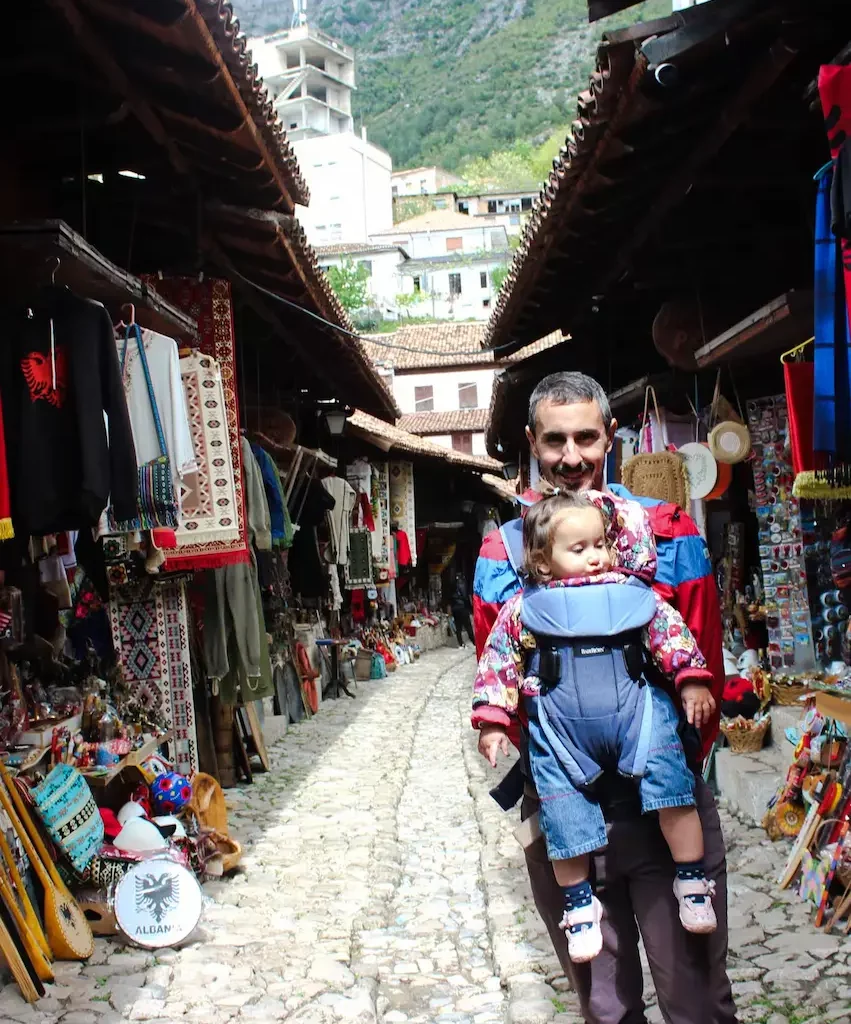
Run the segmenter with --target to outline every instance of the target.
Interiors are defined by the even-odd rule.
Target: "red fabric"
[[[375,530],[375,524],[370,500],[365,493],[359,491],[358,499],[363,525],[373,533]]]
[[[818,86],[831,156],[835,161],[845,140],[851,133],[851,66],[841,65],[824,65],[819,68]],[[851,316],[851,241],[844,238],[840,240],[847,305]]]
[[[351,592],[351,613],[353,621],[362,623],[365,619],[365,589],[358,589]]]
[[[794,474],[817,469],[822,467],[817,463],[813,447],[814,383],[814,364],[810,362],[785,362],[784,367],[784,379],[788,413],[789,436]]]
[[[399,567],[412,566],[412,560],[410,544],[407,534],[401,530],[396,530],[397,552],[397,559]]]

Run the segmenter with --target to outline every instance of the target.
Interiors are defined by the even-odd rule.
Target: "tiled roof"
[[[483,432],[488,424],[488,409],[460,409],[440,412],[430,411],[403,415],[397,423],[400,428],[417,435],[444,434],[467,432]]]
[[[468,229],[481,229],[487,218],[483,217],[472,218],[468,215],[459,213],[452,209],[438,209],[429,211],[420,215],[398,223],[390,229],[374,233],[374,237],[396,236],[425,231],[442,231]],[[495,227],[501,226],[501,222],[495,219],[493,223]]]
[[[389,445],[390,448],[417,456],[440,460],[456,466],[480,472],[499,473],[501,469],[501,463],[487,456],[470,455],[446,448],[358,410],[357,409],[348,421],[348,428],[367,439],[376,438],[383,442],[382,447]]]
[[[367,353],[374,363],[392,367],[398,371],[456,366],[500,364],[499,357],[495,360],[493,351],[482,349],[486,331],[486,323],[472,322],[443,322],[432,324],[405,326],[390,334],[364,336],[363,343]],[[564,339],[561,333],[556,331],[537,341],[520,356],[509,356],[508,363],[562,343]]]

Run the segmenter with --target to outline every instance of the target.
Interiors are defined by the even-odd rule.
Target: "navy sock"
[[[565,911],[569,913],[574,910],[590,905],[592,901],[592,890],[590,882],[587,880],[576,884],[562,887],[564,897]]]
[[[704,880],[706,876],[703,860],[692,862],[684,862],[676,864],[676,868],[677,878],[682,881],[699,880]],[[705,897],[701,895],[697,895],[689,897],[695,904],[701,904],[705,902]]]

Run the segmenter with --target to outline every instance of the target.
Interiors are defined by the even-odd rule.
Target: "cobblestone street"
[[[241,873],[204,887],[208,900],[201,931],[187,947],[150,954],[101,939],[89,964],[57,964],[57,984],[35,1008],[25,1005],[12,984],[0,991],[0,1021],[106,1024],[120,1020],[170,1022],[285,1021],[295,1024],[394,1022],[465,1024],[579,1022],[576,1007],[530,899],[519,847],[511,834],[515,816],[502,814],[486,793],[495,776],[477,755],[468,720],[472,657],[453,648],[434,653],[383,681],[359,684],[357,700],[325,704],[315,719],[294,728],[272,751],[275,771],[229,796],[232,831],[247,847]],[[773,881],[785,853],[756,831],[725,816],[731,861],[731,970],[743,1021],[775,1024],[845,1020],[851,1001],[851,958],[846,940],[814,931],[794,892],[779,893]],[[662,1020],[653,1005],[648,1019]]]

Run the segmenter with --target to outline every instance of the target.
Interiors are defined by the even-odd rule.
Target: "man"
[[[706,876],[716,881],[718,929],[712,936],[693,936],[682,931],[671,892],[675,869],[655,816],[641,816],[633,783],[610,778],[601,799],[609,826],[609,846],[594,859],[598,893],[604,908],[602,953],[588,964],[577,965],[568,960],[566,939],[559,928],[564,902],[541,838],[525,850],[534,899],[565,971],[572,978],[588,1024],[645,1024],[643,980],[638,948],[639,929],[645,945],[661,1010],[669,1024],[736,1024],[736,1014],[726,970],[727,944],[726,868],[724,843],[714,798],[700,776],[698,765],[718,731],[718,713],[704,727],[691,753],[696,777],[695,795],[704,834]],[[531,395],[527,436],[543,477],[558,488],[604,490],[604,461],[613,444],[616,427],[605,392],[595,380],[580,373],[556,373],[544,379]],[[647,510],[658,545],[658,569],[654,588],[680,611],[698,641],[714,677],[713,696],[719,706],[724,679],[719,606],[706,547],[693,521],[677,506],[636,497]],[[521,586],[502,532],[494,531],[483,540],[474,584],[474,616],[477,650],[480,654],[501,605]],[[488,705],[478,706],[473,717],[483,747],[490,731]],[[538,809],[538,799],[529,779],[525,781],[521,815],[524,820]],[[528,506],[539,497],[531,490],[520,499]],[[625,498],[633,497],[621,486],[608,488]],[[513,798],[500,794],[500,802],[509,806]],[[520,735],[511,737],[520,746]]]
[[[471,641],[475,643],[474,631],[470,616],[471,604],[466,581],[463,574],[459,572],[455,577],[455,584],[450,603],[450,608],[453,618],[456,635],[459,647],[465,648],[464,637],[464,631]]]

